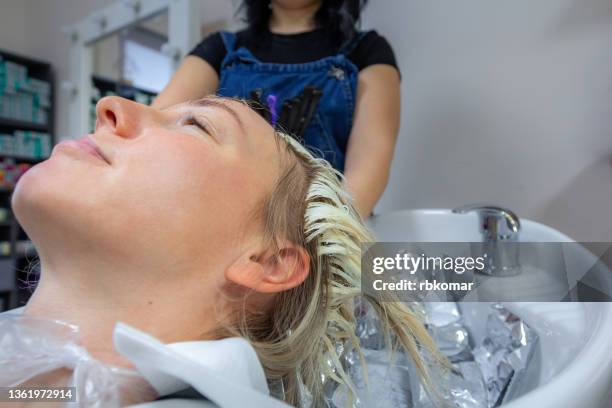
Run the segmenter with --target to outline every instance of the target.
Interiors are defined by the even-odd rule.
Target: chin
[[[21,177],[16,186],[11,199],[11,205],[15,217],[33,243],[37,241],[37,231],[48,228],[44,226],[49,217],[45,213],[45,208],[54,205],[49,202],[49,196],[53,187],[50,179],[44,170],[44,166],[41,164],[32,168]]]
[[[11,197],[11,206],[15,216],[21,225],[25,227],[28,223],[28,215],[35,206],[42,204],[41,202],[47,194],[45,191],[52,187],[52,180],[45,168],[46,161],[33,167],[23,174],[17,183],[14,191]]]
[[[79,251],[89,251],[93,247],[111,254],[121,253],[131,248],[124,243],[135,238],[129,234],[135,234],[138,230],[128,223],[129,214],[124,214],[125,210],[106,198],[119,195],[108,192],[100,175],[74,166],[67,162],[49,160],[35,166],[23,175],[17,184],[11,199],[12,208],[15,217],[36,247],[40,254],[67,253],[75,254]],[[126,240],[117,240],[121,236]]]
[[[76,232],[70,229],[81,227],[86,221],[85,217],[88,212],[83,197],[88,196],[87,191],[81,191],[82,184],[74,180],[74,172],[69,173],[64,169],[58,168],[52,160],[48,160],[35,166],[29,170],[19,179],[11,198],[11,206],[15,217],[30,239],[37,245],[43,237],[57,233],[71,234]]]

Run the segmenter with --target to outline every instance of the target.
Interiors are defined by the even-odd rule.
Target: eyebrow
[[[226,103],[221,101],[227,98],[212,96],[202,98],[188,102],[188,106],[203,107],[214,107],[222,109],[231,115],[235,120],[238,124],[240,128],[244,131],[245,129],[243,122],[240,117],[237,111]]]

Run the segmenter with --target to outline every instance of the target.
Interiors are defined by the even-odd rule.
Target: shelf
[[[22,257],[22,258],[26,257],[37,256],[37,252],[34,246],[31,241],[27,240],[20,240],[22,241],[18,241],[17,254],[18,257]]]
[[[49,125],[43,124],[39,124],[31,122],[18,120],[2,117],[0,117],[0,127],[8,127],[13,128],[19,130],[30,130],[37,131],[46,132],[50,133]]]
[[[15,187],[10,185],[0,186],[0,199],[5,210],[11,211],[11,217],[0,222],[0,237],[4,243],[9,243],[10,247],[6,248],[4,244],[1,249],[11,254],[0,256],[0,258],[12,262],[17,273],[15,285],[17,289],[13,295],[17,298],[11,302],[16,305],[24,305],[31,294],[31,290],[21,288],[20,277],[21,271],[29,271],[33,260],[36,256],[36,250],[28,239],[27,235],[10,209],[10,199]],[[51,105],[47,107],[47,117],[45,123],[35,123],[31,120],[20,120],[8,117],[0,117],[0,134],[13,134],[17,130],[48,133],[50,137],[50,147],[55,146],[55,106],[54,102],[55,88],[55,77],[53,67],[47,62],[34,59],[0,49],[0,58],[9,61],[25,66],[29,77],[50,83],[50,97]],[[4,154],[0,157],[12,158],[18,163],[36,164],[46,159],[44,158],[37,159],[30,157],[24,157],[11,154]],[[0,292],[0,309],[2,306],[2,296]]]
[[[102,90],[112,91],[117,94],[121,96],[130,96],[137,92],[149,95],[150,96],[156,96],[157,92],[136,87],[128,83],[125,83],[102,77],[97,75],[92,75],[92,81],[95,86]]]
[[[0,158],[8,158],[13,159],[17,162],[23,162],[33,164],[39,163],[43,161],[48,159],[48,157],[39,158],[35,158],[22,156],[9,155],[1,154],[0,152]]]
[[[27,240],[20,240],[16,241],[15,255],[16,258],[26,258],[33,257],[37,256],[37,252],[34,246],[31,241]],[[0,253],[0,259],[10,259],[14,257],[10,252],[9,253]],[[2,241],[2,245],[8,244],[8,241]],[[9,251],[10,251],[9,247],[4,247]]]
[[[34,59],[28,56],[21,55],[10,51],[0,50],[0,54],[5,58],[20,64],[25,65],[32,69],[39,69],[50,70],[51,66],[48,62]]]

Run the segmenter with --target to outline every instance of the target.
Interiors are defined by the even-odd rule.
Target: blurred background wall
[[[513,209],[521,216],[549,224],[578,240],[592,241],[612,239],[612,2],[608,0],[516,0],[501,2],[482,0],[443,1],[373,0],[366,12],[363,28],[376,28],[386,36],[394,46],[402,72],[402,123],[390,183],[377,210],[381,212],[403,208],[451,207],[474,202],[493,202]]]

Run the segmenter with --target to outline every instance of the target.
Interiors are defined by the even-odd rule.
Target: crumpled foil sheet
[[[344,356],[345,367],[354,382],[356,398],[351,399],[348,387],[340,386],[330,391],[328,402],[329,407],[428,408],[443,406],[462,408],[493,408],[509,401],[519,388],[538,341],[537,335],[517,316],[511,313],[500,304],[492,304],[482,319],[486,319],[484,334],[477,335],[478,330],[471,330],[460,310],[454,302],[423,303],[426,326],[441,351],[452,363],[458,373],[449,373],[434,365],[430,365],[430,372],[442,397],[434,403],[420,382],[416,369],[410,358],[400,352],[389,355],[373,309],[361,303],[357,309],[357,331],[367,366],[365,373],[360,363],[357,353],[353,351]]]

